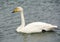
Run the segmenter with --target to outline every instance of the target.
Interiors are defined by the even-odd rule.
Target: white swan
[[[18,32],[27,33],[31,33],[42,32],[42,30],[49,31],[55,28],[57,28],[57,26],[50,24],[42,22],[34,22],[29,24],[25,26],[25,22],[24,18],[23,9],[22,7],[16,7],[13,11],[12,13],[19,12],[21,13],[21,26],[20,26],[15,30]]]

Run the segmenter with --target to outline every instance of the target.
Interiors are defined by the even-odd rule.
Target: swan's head
[[[16,7],[13,11],[12,13],[21,12],[23,11],[23,8],[21,7]]]

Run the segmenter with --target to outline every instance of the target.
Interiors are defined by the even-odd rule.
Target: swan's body
[[[16,30],[17,32],[30,33],[42,32],[42,30],[48,31],[52,30],[57,27],[58,26],[56,26],[49,24],[41,22],[34,22],[32,23],[31,23],[23,27],[23,26],[18,27]]]
[[[25,26],[25,22],[23,12],[23,8],[19,7],[18,7],[14,9],[13,13],[17,12],[21,12],[21,26],[20,26],[15,30],[18,32],[27,33],[31,33],[42,32],[42,30],[49,31],[55,29],[53,28],[57,28],[57,26],[50,24],[42,22],[34,22],[29,24]]]

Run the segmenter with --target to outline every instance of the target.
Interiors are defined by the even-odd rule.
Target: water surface
[[[41,22],[51,23],[51,24],[59,26],[58,28],[60,29],[60,0],[0,0],[0,42],[60,42],[60,30],[53,30],[56,32],[50,32],[40,33],[30,34],[26,34],[18,33],[15,31],[18,26],[20,26],[21,22],[20,23],[21,18],[20,20],[20,14],[18,13],[13,14],[11,13],[14,8],[18,6],[22,6],[24,9],[24,14],[26,22],[26,26],[28,23],[34,22],[43,21]]]

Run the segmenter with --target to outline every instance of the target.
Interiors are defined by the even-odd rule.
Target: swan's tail
[[[58,26],[53,26],[54,28],[58,28]]]

